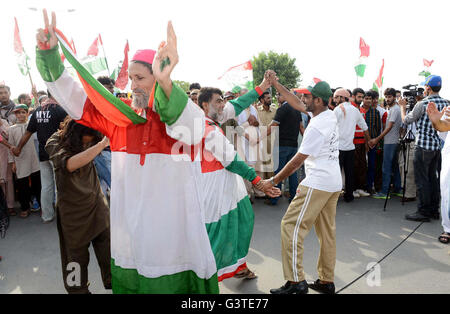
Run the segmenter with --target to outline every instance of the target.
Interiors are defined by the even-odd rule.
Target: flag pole
[[[36,91],[34,83],[31,76],[31,70],[29,66],[28,65],[28,61],[26,58],[26,64],[28,75],[32,89],[32,93],[34,98],[35,98],[35,107],[37,106],[39,101],[38,98],[37,91]],[[23,51],[26,56],[26,53],[24,49]]]

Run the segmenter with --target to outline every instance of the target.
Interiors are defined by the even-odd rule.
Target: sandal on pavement
[[[450,241],[450,233],[446,232],[443,232],[439,237],[439,239],[438,237],[439,242],[446,244],[448,244]]]
[[[253,272],[247,268],[243,270],[234,275],[234,278],[244,279],[248,279],[249,280],[257,278],[257,275]]]

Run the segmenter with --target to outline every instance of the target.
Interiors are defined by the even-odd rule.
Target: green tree
[[[298,86],[301,81],[301,74],[297,68],[295,64],[296,58],[290,58],[288,54],[286,53],[279,54],[273,51],[269,51],[268,53],[262,52],[258,55],[253,57],[252,63],[253,69],[253,75],[255,86],[257,86],[263,79],[265,71],[270,69],[276,71],[280,83],[290,89]],[[272,89],[273,94],[276,92]]]
[[[185,81],[174,80],[173,82],[181,88],[186,92],[190,90],[189,89],[190,83]]]

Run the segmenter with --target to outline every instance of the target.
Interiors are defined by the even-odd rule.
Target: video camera
[[[412,110],[417,102],[416,97],[421,96],[423,95],[424,89],[425,88],[419,88],[417,84],[408,84],[410,85],[403,86],[402,89],[407,90],[403,92],[403,97],[407,98],[407,103],[406,108],[408,113]],[[406,125],[406,132],[405,134],[400,136],[400,142],[402,145],[402,147],[405,147],[405,144],[413,142],[416,139],[412,130],[412,125],[408,125],[407,127]]]
[[[410,84],[402,87],[405,91],[403,93],[403,97],[407,98],[408,103],[406,109],[407,107],[407,111],[411,111],[416,103],[416,97],[423,95],[424,89],[425,88],[419,88],[417,84]]]

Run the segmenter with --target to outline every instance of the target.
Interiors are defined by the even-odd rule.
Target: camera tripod
[[[409,169],[409,165],[410,147],[408,144],[414,141],[414,136],[411,130],[408,130],[405,136],[400,139],[400,144],[403,160],[403,180],[402,193],[403,191],[402,198],[402,206],[405,202],[406,186],[406,179]],[[391,171],[389,184],[383,211],[386,211],[387,204],[391,191],[391,185],[393,181],[394,173]],[[397,160],[398,163],[398,157]]]

